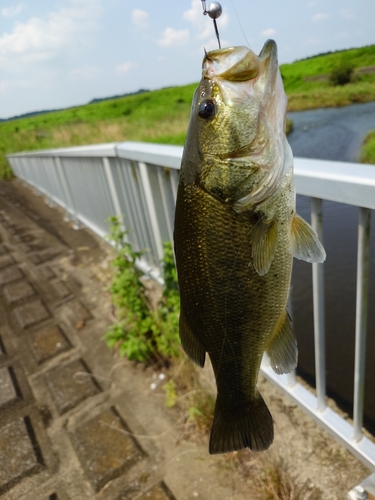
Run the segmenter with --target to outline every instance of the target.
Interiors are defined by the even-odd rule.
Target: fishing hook
[[[208,9],[207,11],[206,6],[206,1],[204,0],[200,0],[202,1],[203,13],[205,15],[209,15],[213,21],[216,36],[218,41],[219,49],[221,49],[221,46],[219,34],[217,26],[216,20],[222,13],[222,8],[219,2],[213,2],[209,4]]]

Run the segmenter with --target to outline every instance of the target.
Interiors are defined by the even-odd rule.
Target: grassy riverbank
[[[189,85],[167,88],[71,108],[59,111],[6,121],[0,123],[0,178],[11,178],[11,172],[5,158],[5,154],[21,151],[130,140],[183,145],[188,124],[192,97],[196,87],[195,83]],[[284,64],[280,68],[289,102],[287,110],[292,111],[321,107],[341,106],[357,102],[365,102],[375,100],[375,45],[366,47],[317,56],[290,64]],[[333,85],[329,78],[332,72],[341,68],[350,70],[350,82],[344,85]]]
[[[361,161],[364,163],[375,164],[375,130],[371,130],[367,135],[365,139],[364,139],[362,152],[361,157]]]

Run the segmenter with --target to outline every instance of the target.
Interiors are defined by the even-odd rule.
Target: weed
[[[137,268],[136,263],[142,256],[142,252],[134,251],[131,246],[126,240],[127,232],[123,230],[121,220],[117,217],[110,217],[110,230],[108,239],[114,247],[117,255],[112,264],[115,270],[110,290],[117,314],[118,322],[110,326],[105,334],[105,338],[109,347],[118,347],[121,356],[125,356],[131,360],[145,361],[154,359],[169,358],[176,356],[179,351],[178,326],[179,314],[179,298],[177,280],[177,274],[174,266],[173,255],[170,243],[164,244],[164,256],[163,263],[165,285],[162,297],[155,308],[146,287],[142,272]]]
[[[322,500],[322,493],[320,489],[309,483],[301,483],[298,477],[294,475],[286,461],[279,454],[268,451],[261,454],[254,454],[247,450],[231,454],[226,460],[230,460],[232,468],[237,468],[240,473],[248,478],[248,482],[254,493],[254,498],[261,500]]]
[[[361,161],[364,163],[375,164],[375,130],[371,130],[366,136],[363,142],[362,149]]]
[[[179,440],[184,439],[191,441],[206,441],[212,425],[216,398],[215,393],[209,380],[204,375],[204,371],[194,365],[184,356],[179,359],[175,359],[171,367],[170,372],[172,375],[168,383],[163,386],[166,396],[166,406],[178,409],[184,417],[184,424],[180,433]]]
[[[176,387],[175,383],[173,379],[170,379],[167,383],[162,386],[164,387],[162,387],[166,394],[166,400],[165,404],[167,407],[171,407],[175,406],[178,396],[176,391]]]

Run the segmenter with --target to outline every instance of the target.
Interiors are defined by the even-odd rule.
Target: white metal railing
[[[137,250],[148,249],[143,260],[138,263],[143,270],[158,278],[163,241],[172,241],[175,204],[182,147],[129,142],[29,152],[9,155],[8,159],[15,174],[47,197],[50,203],[57,203],[65,209],[68,217],[77,225],[81,222],[103,238],[108,232],[107,219],[113,215],[124,216],[124,227],[130,230],[129,241]],[[275,375],[265,357],[262,366],[262,373],[276,384],[374,472],[375,468],[375,444],[362,434],[364,390],[366,323],[368,299],[368,275],[370,220],[371,210],[375,209],[375,167],[368,165],[295,158],[295,177],[297,193],[312,197],[311,215],[313,226],[322,239],[322,199],[345,203],[360,207],[358,231],[355,367],[354,384],[354,417],[353,424],[328,407],[326,401],[325,360],[324,291],[323,280],[324,264],[313,264],[313,292],[316,382],[316,396],[297,381],[295,373],[287,375]]]

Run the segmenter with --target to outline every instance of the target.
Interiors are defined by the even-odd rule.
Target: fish
[[[203,368],[207,353],[211,361],[217,386],[217,395],[209,445],[209,454],[224,453],[249,448],[254,451],[263,451],[272,444],[274,435],[273,420],[266,404],[257,388],[257,381],[263,354],[267,353],[272,369],[279,374],[291,372],[297,365],[298,352],[295,334],[287,308],[293,258],[322,263],[327,255],[313,228],[296,213],[292,152],[285,135],[286,106],[287,102],[278,65],[277,46],[273,40],[268,40],[258,55],[244,45],[205,52],[202,67],[202,78],[194,94],[189,125],[181,163],[176,204],[174,232],[174,246],[181,302],[179,329],[181,344],[188,358]]]

